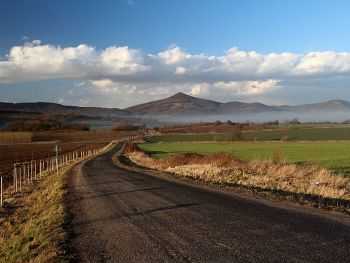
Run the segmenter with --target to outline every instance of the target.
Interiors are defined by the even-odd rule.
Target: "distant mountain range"
[[[194,97],[183,93],[178,93],[167,98],[133,106],[125,109],[113,108],[91,107],[65,106],[60,104],[43,102],[29,103],[10,103],[0,102],[0,115],[21,113],[62,114],[71,114],[90,117],[106,118],[151,117],[155,118],[158,116],[191,116],[230,115],[234,116],[247,114],[252,115],[262,113],[294,113],[298,115],[327,112],[329,113],[334,112],[350,113],[350,102],[343,100],[331,100],[324,102],[309,104],[305,104],[293,106],[286,105],[278,106],[273,106],[260,103],[246,103],[237,101],[227,102],[226,103]]]
[[[239,114],[254,114],[268,112],[282,112],[305,113],[334,112],[350,112],[350,102],[342,100],[332,100],[324,102],[311,104],[306,104],[294,106],[282,105],[284,106],[273,106],[260,103],[247,103],[236,101],[228,102],[224,103],[215,101],[198,98],[181,93],[176,94],[167,98],[138,105],[127,108],[126,110],[135,114],[144,115],[150,115],[154,116],[159,115],[167,115],[171,116],[178,115],[200,115],[204,114],[206,115]]]

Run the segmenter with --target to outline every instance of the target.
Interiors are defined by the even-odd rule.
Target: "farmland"
[[[231,132],[213,133],[197,133],[175,134],[170,134],[155,136],[148,139],[149,142],[165,142],[188,141],[235,141],[239,140],[254,141],[273,141],[277,140],[292,141],[305,141],[332,140],[350,140],[350,126],[346,125],[316,125],[312,126],[302,125],[295,125],[291,126],[272,127],[269,129],[243,130],[242,131],[232,130]]]
[[[26,132],[0,132],[0,145],[5,144],[25,143],[49,141],[71,142],[82,141],[96,141],[103,142],[110,141],[118,137],[123,136],[123,132],[109,130],[78,131],[69,130],[53,131]]]
[[[33,143],[0,145],[0,175],[4,176],[6,181],[10,180],[12,174],[13,164],[16,162],[22,162],[32,160],[44,159],[55,155],[55,146],[57,145],[59,149],[59,154],[62,154],[78,150],[88,150],[98,148],[106,144],[101,142],[99,143],[86,143],[82,142],[60,143],[49,142],[47,143]]]
[[[59,153],[62,154],[78,150],[86,150],[98,148],[123,135],[121,132],[115,132],[107,130],[102,130],[98,131],[60,131],[38,132],[0,132],[0,175],[4,176],[7,181],[10,177],[12,172],[13,164],[17,162],[41,159],[54,156],[55,154],[55,146],[57,145],[59,149]]]

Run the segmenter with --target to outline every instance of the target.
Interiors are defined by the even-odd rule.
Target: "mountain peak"
[[[182,92],[179,92],[171,96],[163,99],[142,104],[134,106],[127,108],[127,110],[135,113],[144,114],[156,114],[160,115],[179,114],[204,114],[217,112],[216,111],[218,107],[221,103],[209,100],[194,97],[186,94]]]
[[[188,98],[192,98],[193,97],[189,95],[182,92],[179,92],[175,94],[169,97],[169,98],[180,99]]]

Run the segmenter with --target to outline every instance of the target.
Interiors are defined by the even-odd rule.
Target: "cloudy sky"
[[[255,0],[233,1],[166,1],[126,0],[112,1],[89,1],[3,0],[0,7],[0,101],[20,102],[27,101],[47,101],[86,106],[125,107],[135,104],[168,96],[180,91],[196,96],[223,101],[237,100],[244,101],[256,101],[272,104],[300,104],[332,99],[350,99],[350,15],[350,1]]]

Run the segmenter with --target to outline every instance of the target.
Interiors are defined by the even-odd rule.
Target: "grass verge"
[[[179,177],[191,179],[211,184],[234,186],[239,186],[258,191],[269,191],[280,196],[291,197],[287,199],[296,200],[304,200],[318,205],[324,207],[336,207],[348,211],[350,207],[350,178],[338,175],[334,175],[330,170],[313,165],[300,165],[284,163],[279,161],[244,161],[236,159],[229,155],[221,153],[210,155],[193,154],[190,153],[171,156],[161,159],[156,159],[152,158],[147,154],[133,146],[127,146],[125,152],[130,160],[140,166],[170,173]]]
[[[7,200],[12,203],[3,213],[0,224],[0,262],[10,263],[15,262],[65,262],[64,248],[63,246],[66,236],[63,226],[65,221],[65,216],[63,200],[65,189],[65,182],[66,172],[71,167],[67,167],[58,175],[50,175],[35,185],[26,189],[24,194],[12,200]]]

